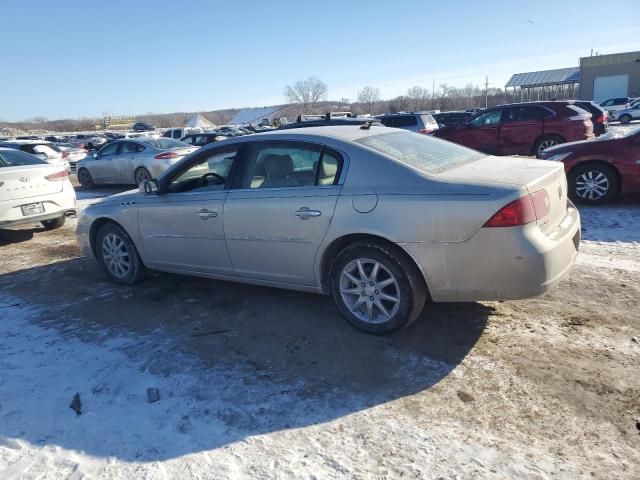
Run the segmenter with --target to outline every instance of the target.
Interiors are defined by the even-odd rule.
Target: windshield
[[[187,144],[178,140],[162,137],[160,138],[138,139],[140,141],[153,147],[157,149],[165,150],[181,148],[187,148],[191,146]]]
[[[366,137],[356,140],[355,142],[382,153],[423,172],[432,174],[441,172],[481,159],[487,155],[456,144],[429,136],[410,132],[394,132]]]

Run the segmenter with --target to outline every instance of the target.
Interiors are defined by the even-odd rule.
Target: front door
[[[452,140],[458,143],[489,154],[499,154],[499,138],[502,109],[494,109],[477,116],[458,127]]]
[[[113,159],[116,157],[119,146],[121,142],[115,142],[107,145],[101,149],[96,153],[96,157],[88,161],[87,166],[95,183],[114,183],[115,179],[115,170],[113,167]]]
[[[237,157],[237,147],[223,151],[209,152],[187,164],[162,186],[160,194],[145,196],[139,207],[139,226],[142,239],[144,261],[151,267],[189,272],[232,274],[233,270],[226,247],[224,232],[224,203],[228,193]]]
[[[241,188],[230,192],[225,204],[224,226],[227,245],[236,275],[272,281],[314,286],[317,282],[314,276],[314,263],[317,251],[329,228],[340,189],[337,183],[342,160],[339,154],[314,144],[302,142],[251,142],[245,154]]]

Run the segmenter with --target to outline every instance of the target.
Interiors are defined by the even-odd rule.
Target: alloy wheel
[[[151,176],[147,170],[145,169],[140,169],[136,174],[136,183],[139,184],[142,182],[151,178]]]
[[[108,233],[104,238],[102,244],[102,256],[104,263],[111,274],[118,278],[123,278],[128,274],[131,267],[130,257],[124,242],[120,237],[112,233]]]
[[[557,141],[553,139],[547,139],[540,143],[538,150],[539,154],[543,152],[544,150],[553,146],[558,145]]]
[[[388,268],[378,261],[364,258],[358,258],[347,264],[342,270],[339,281],[340,293],[344,304],[354,316],[367,323],[377,324],[389,321],[397,312],[400,305],[400,290],[397,280]]]
[[[597,200],[605,196],[609,192],[610,184],[608,177],[601,172],[594,170],[589,170],[577,176],[575,184],[575,194],[582,198],[589,200]]]

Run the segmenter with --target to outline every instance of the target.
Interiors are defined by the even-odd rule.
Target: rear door
[[[304,285],[313,285],[317,283],[314,274],[314,264],[317,251],[330,225],[341,186],[337,184],[343,160],[339,154],[320,145],[304,142],[266,142],[251,142],[247,148],[240,188],[231,191],[225,204],[224,227],[227,245],[236,275],[272,281]]]
[[[114,177],[113,181],[116,183],[127,184],[134,182],[134,170],[138,153],[138,146],[136,143],[129,141],[120,142],[118,150],[111,160],[111,165],[114,172]]]
[[[506,155],[518,154],[521,155],[531,155],[536,141],[543,132],[543,117],[540,107],[529,105],[523,105],[504,108],[501,119],[499,150],[499,154]]]

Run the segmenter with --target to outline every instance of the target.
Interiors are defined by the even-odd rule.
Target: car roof
[[[27,145],[28,144],[36,144],[40,145],[45,144],[45,145],[49,144],[53,144],[52,142],[43,140],[11,140],[9,141],[4,141],[0,142],[0,143],[11,144]]]
[[[242,137],[246,139],[255,138],[267,139],[289,136],[312,136],[322,138],[329,138],[339,140],[354,141],[362,138],[385,133],[390,133],[394,132],[399,133],[407,133],[406,130],[391,128],[375,125],[368,128],[364,128],[360,125],[334,125],[313,127],[301,128],[295,128],[256,133],[248,137]]]

